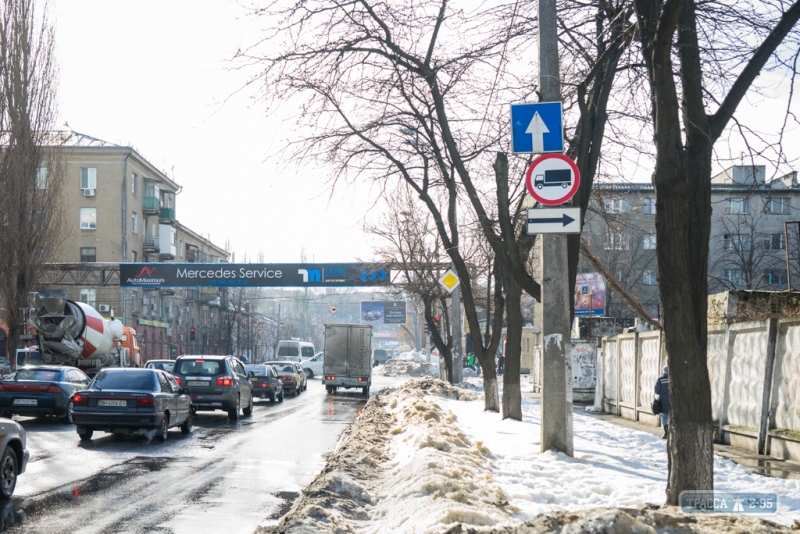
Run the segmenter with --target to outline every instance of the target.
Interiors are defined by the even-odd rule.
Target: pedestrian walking
[[[498,374],[502,375],[504,373],[505,357],[502,353],[498,358]]]
[[[469,354],[468,359],[468,366],[471,370],[475,371],[475,363],[474,365],[475,358],[474,354]]]
[[[664,427],[664,434],[662,438],[666,440],[668,428],[669,398],[669,387],[668,366],[663,366],[663,373],[657,380],[655,386],[655,392],[661,405],[660,413],[662,426]]]

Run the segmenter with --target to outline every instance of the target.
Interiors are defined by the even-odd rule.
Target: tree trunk
[[[521,338],[522,334],[523,320],[521,309],[521,300],[522,288],[510,273],[506,273],[504,277],[506,288],[506,314],[507,332],[505,354],[505,367],[503,376],[502,415],[503,419],[510,418],[522,421],[520,377]]]

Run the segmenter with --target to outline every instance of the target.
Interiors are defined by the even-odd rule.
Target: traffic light
[[[425,335],[428,336],[430,335],[430,329],[427,323],[425,323],[424,328]]]
[[[440,316],[438,315],[434,317],[434,326],[438,331],[440,327]]]
[[[190,330],[190,341],[195,341],[195,333],[196,331],[194,327],[191,327]]]

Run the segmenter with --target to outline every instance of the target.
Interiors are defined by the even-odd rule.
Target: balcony
[[[173,260],[176,258],[177,250],[176,243],[176,231],[173,226],[166,224],[159,224],[159,236],[160,240],[159,249],[160,247],[159,256],[159,260]]]
[[[159,215],[160,222],[165,223],[170,223],[175,222],[175,207],[161,207]]]
[[[187,303],[190,302],[201,301],[199,289],[185,289],[185,300]]]
[[[211,302],[215,300],[219,297],[219,293],[217,288],[199,288],[199,294],[200,300],[204,302]]]
[[[145,214],[154,215],[160,215],[161,209],[161,203],[159,198],[150,196],[143,196],[143,202],[142,209]]]
[[[143,235],[143,252],[148,253],[155,253],[159,252],[160,248],[160,239],[158,235]]]

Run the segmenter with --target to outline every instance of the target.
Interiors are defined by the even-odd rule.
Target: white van
[[[316,352],[313,344],[309,342],[297,341],[279,341],[277,348],[276,360],[293,361],[297,362],[314,357]]]

